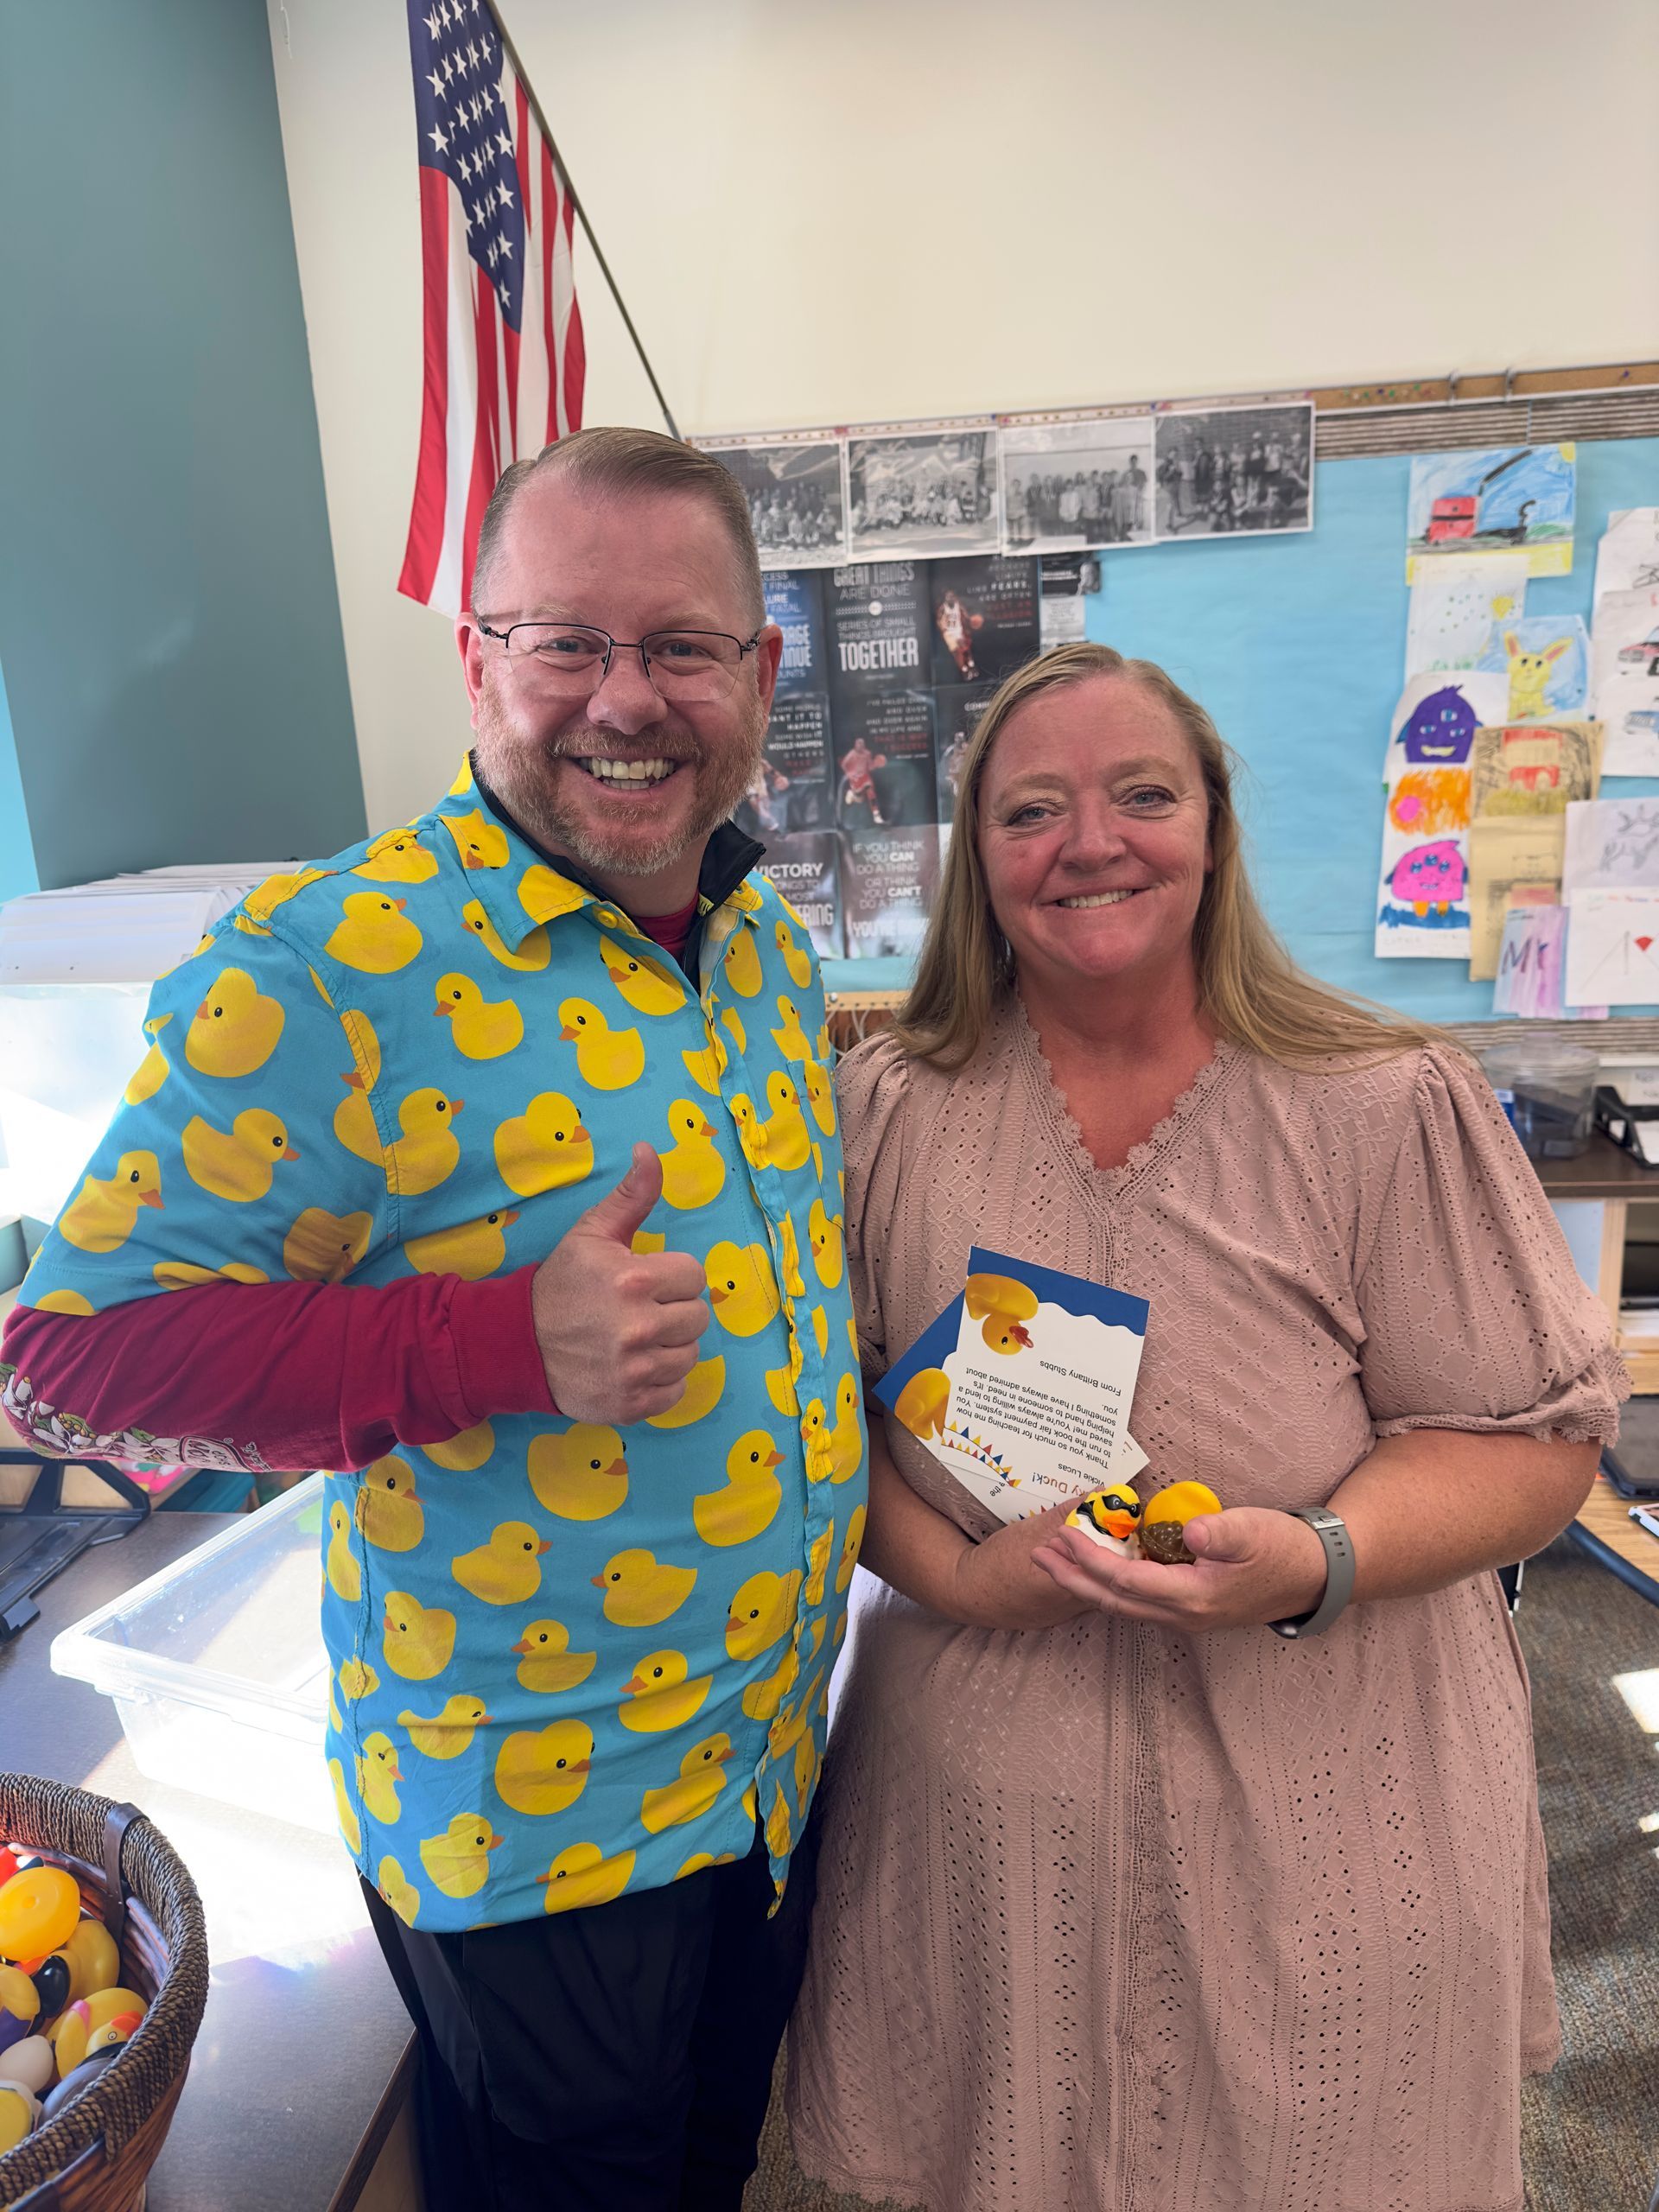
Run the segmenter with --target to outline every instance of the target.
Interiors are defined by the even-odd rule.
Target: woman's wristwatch
[[[1307,1523],[1319,1537],[1326,1556],[1327,1578],[1324,1594],[1315,1610],[1302,1616],[1270,1622],[1267,1624],[1275,1633],[1287,1639],[1300,1640],[1319,1633],[1329,1627],[1349,1603],[1356,1577],[1354,1554],[1346,1526],[1340,1516],[1327,1507],[1317,1506],[1303,1509],[1284,1509]]]

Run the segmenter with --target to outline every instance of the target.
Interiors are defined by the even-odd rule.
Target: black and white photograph
[[[1039,649],[1039,569],[1035,559],[989,556],[936,561],[931,566],[929,594],[932,619],[933,679],[936,684],[960,684],[1004,677],[1035,656]]]
[[[841,905],[841,840],[832,830],[785,836],[770,842],[765,855],[756,867],[789,902],[808,930],[813,947],[820,957],[842,957],[843,950]]]
[[[921,556],[998,550],[1000,534],[995,430],[988,429],[849,439],[848,445],[849,512],[851,554],[855,559],[882,559],[898,552]]]
[[[711,442],[708,448],[739,481],[749,503],[750,517],[764,569],[836,565],[847,558],[842,442],[827,438],[810,441],[752,441],[727,445]]]
[[[1281,405],[1170,411],[1155,417],[1154,467],[1156,535],[1160,540],[1309,530],[1313,520],[1313,407],[1307,402]]]
[[[1151,543],[1153,525],[1154,417],[1141,415],[1043,424],[1004,424],[1000,437],[1004,545],[1008,551],[1050,552]]]

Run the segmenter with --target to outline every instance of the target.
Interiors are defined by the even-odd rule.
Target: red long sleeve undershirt
[[[364,1467],[402,1445],[438,1443],[493,1415],[556,1412],[533,1325],[531,1265],[506,1275],[472,1283],[454,1275],[421,1275],[382,1285],[207,1285],[133,1301],[91,1317],[18,1308],[9,1320],[0,1354],[29,1381],[35,1398],[106,1436],[137,1427],[160,1436],[210,1439],[276,1471]],[[677,914],[638,919],[640,929],[677,959],[696,916],[696,899]]]

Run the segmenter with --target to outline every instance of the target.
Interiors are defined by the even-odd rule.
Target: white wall
[[[512,35],[684,432],[740,429],[1645,358],[1659,340],[1659,136],[1651,126],[1649,0],[1394,0],[1382,13],[1356,0],[499,0]],[[468,734],[447,626],[396,595],[421,410],[418,215],[405,14],[400,0],[269,0],[276,70],[370,824],[403,819],[442,789]],[[577,276],[589,347],[588,421],[658,421],[652,398],[579,234]]]

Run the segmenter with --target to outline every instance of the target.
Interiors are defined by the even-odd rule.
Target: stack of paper
[[[0,907],[0,985],[151,982],[190,954],[212,925],[285,862],[180,866],[121,875],[79,886],[25,894]]]

